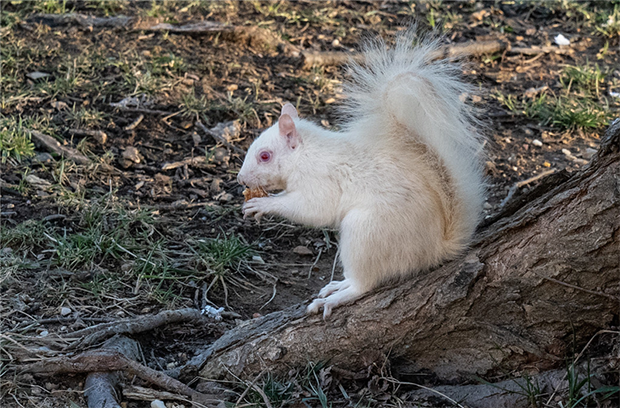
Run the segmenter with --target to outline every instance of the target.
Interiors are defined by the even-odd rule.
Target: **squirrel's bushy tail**
[[[356,129],[374,129],[364,137],[412,138],[428,146],[439,156],[450,175],[463,206],[462,210],[469,235],[478,222],[483,196],[483,184],[481,178],[481,163],[482,139],[476,128],[477,122],[469,107],[461,99],[474,91],[472,87],[461,80],[461,65],[449,60],[436,60],[440,41],[436,38],[416,38],[416,29],[412,28],[399,37],[394,47],[389,49],[382,40],[376,40],[364,46],[365,63],[350,63],[349,70],[352,80],[346,87],[347,100],[343,112],[352,119],[347,122],[355,125]],[[386,131],[394,128],[407,128],[404,132]]]

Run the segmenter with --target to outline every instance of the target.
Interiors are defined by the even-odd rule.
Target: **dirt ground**
[[[535,176],[576,171],[590,160],[606,127],[620,109],[620,2],[518,1],[408,2],[394,1],[267,2],[111,1],[7,1],[2,3],[0,147],[1,218],[0,223],[1,359],[2,400],[13,406],[84,406],[83,375],[43,378],[15,374],[15,365],[53,354],[68,344],[67,333],[98,323],[151,314],[167,309],[223,307],[227,313],[221,322],[171,324],[138,336],[147,365],[158,370],[178,366],[241,320],[254,318],[308,300],[340,270],[334,263],[338,237],[333,230],[305,228],[280,219],[242,220],[242,187],[235,181],[245,151],[258,134],[277,120],[282,103],[293,102],[303,116],[336,130],[339,123],[337,108],[346,74],[342,66],[305,66],[302,51],[354,51],[365,37],[379,35],[389,42],[414,20],[423,29],[434,28],[445,35],[445,44],[502,40],[523,52],[502,52],[469,58],[462,73],[480,92],[466,97],[477,110],[486,136],[488,196],[484,209],[487,219],[499,213],[508,194],[516,197],[536,185]],[[358,381],[344,384],[354,403],[336,385],[326,387],[330,405],[396,406],[405,389],[368,390],[370,385]],[[29,130],[36,130],[83,154],[89,162],[81,164],[32,142]],[[271,405],[322,406],[320,395],[295,382],[300,390]],[[170,27],[153,28],[164,22],[176,27],[200,21],[223,23],[238,30],[219,27],[208,33],[174,33]],[[69,12],[97,16],[103,20],[58,19]],[[264,405],[261,395],[249,392],[242,403]],[[555,40],[561,33],[571,44],[560,47]],[[145,402],[129,400],[127,406],[147,406]],[[552,52],[540,52],[536,47],[550,47]],[[609,352],[602,343],[598,356]]]

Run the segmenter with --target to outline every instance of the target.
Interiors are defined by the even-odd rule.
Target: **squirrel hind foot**
[[[333,293],[338,291],[343,290],[349,287],[351,283],[346,279],[342,281],[333,281],[331,282],[321,289],[318,295],[319,298],[325,298]]]
[[[308,306],[307,311],[308,314],[317,314],[322,307],[323,311],[323,319],[325,320],[330,317],[334,308],[350,302],[359,298],[364,292],[354,287],[345,279],[344,281],[336,282],[332,282],[340,285],[340,289],[334,291],[329,295],[324,298],[320,298],[316,299]],[[332,284],[330,283],[323,289],[326,289]],[[332,285],[329,289],[330,290],[337,285]]]

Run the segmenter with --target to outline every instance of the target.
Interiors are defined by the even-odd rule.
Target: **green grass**
[[[190,117],[198,119],[209,111],[211,106],[211,105],[204,94],[199,97],[197,97],[193,88],[192,91],[183,95],[182,97],[182,101],[180,105],[181,111],[181,116],[186,117]]]
[[[598,65],[586,65],[584,66],[569,66],[565,67],[560,77],[560,81],[568,93],[572,91],[576,91],[584,95],[589,96],[597,95],[595,97],[600,97],[600,86],[604,81],[606,77],[606,73],[603,72]]]
[[[49,232],[49,228],[41,221],[31,219],[23,222],[12,228],[7,228],[5,223],[0,230],[0,247],[6,248],[4,247],[12,248],[15,250],[32,250],[36,247],[44,246],[44,244],[48,242],[48,238],[46,236]]]
[[[230,235],[222,238],[199,240],[196,250],[196,254],[201,262],[206,266],[210,273],[217,275],[224,275],[228,273],[232,270],[237,270],[241,262],[248,259],[254,252],[251,247],[235,235]]]
[[[597,23],[595,24],[595,28],[594,33],[609,39],[612,40],[612,39],[616,41],[616,43],[620,42],[620,4],[615,4],[612,11],[605,11],[599,14],[597,18]]]
[[[72,128],[91,128],[99,126],[106,116],[106,114],[95,108],[86,108],[82,106],[78,107],[74,104],[64,113],[64,118],[70,126]]]
[[[512,95],[506,95],[499,93],[494,96],[512,113],[539,120],[541,125],[555,127],[565,130],[576,129],[593,130],[603,128],[612,118],[611,110],[601,103],[591,98],[572,95],[555,97],[544,93],[534,98],[523,97],[519,98]]]
[[[46,0],[44,1],[40,1],[34,2],[34,9],[36,12],[50,14],[63,14],[68,13],[74,10],[67,5],[67,0]]]
[[[34,155],[34,145],[31,140],[29,133],[26,132],[22,118],[17,119],[13,118],[6,118],[0,115],[0,146],[1,162],[4,163],[10,158],[14,159],[20,162],[24,159]]]

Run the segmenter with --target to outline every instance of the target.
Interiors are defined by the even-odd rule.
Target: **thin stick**
[[[37,144],[74,162],[78,164],[87,165],[92,163],[90,159],[75,149],[62,145],[54,138],[50,136],[34,130],[26,130]]]
[[[543,172],[539,174],[524,180],[518,182],[513,185],[510,189],[507,195],[501,203],[499,208],[503,208],[520,188],[526,185],[536,181],[542,178],[555,173],[558,170],[554,169],[550,169]]]

